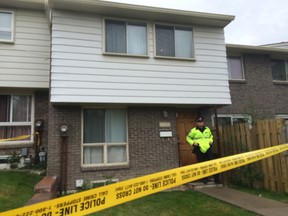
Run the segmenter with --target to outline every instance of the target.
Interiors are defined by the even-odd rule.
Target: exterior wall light
[[[38,131],[42,131],[43,130],[44,122],[43,120],[39,119],[38,118],[35,122],[35,130]]]
[[[61,137],[65,137],[69,135],[67,135],[68,130],[68,126],[66,125],[62,125],[60,128],[60,133]]]
[[[168,118],[168,111],[164,110],[163,112],[163,116],[164,118]]]

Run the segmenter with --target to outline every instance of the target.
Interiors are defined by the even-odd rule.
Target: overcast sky
[[[110,1],[141,5],[176,9],[203,12],[231,15],[235,15],[235,20],[230,23],[225,29],[225,42],[228,43],[248,45],[260,45],[273,43],[288,42],[288,0],[108,0]]]

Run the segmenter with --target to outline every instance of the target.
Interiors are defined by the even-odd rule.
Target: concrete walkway
[[[262,216],[288,216],[288,204],[287,204],[269,199],[259,196],[247,193],[237,190],[225,187],[200,187],[195,190],[215,198],[223,201],[250,211]]]

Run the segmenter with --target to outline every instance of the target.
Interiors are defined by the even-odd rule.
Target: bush
[[[8,164],[10,164],[10,168],[13,169],[18,168],[18,165],[20,161],[21,156],[14,151],[12,155],[10,155],[7,159]]]

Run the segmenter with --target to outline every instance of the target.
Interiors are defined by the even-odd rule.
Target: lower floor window
[[[83,112],[83,165],[96,165],[127,164],[128,160],[127,135],[127,124],[126,109],[84,109]]]
[[[279,118],[285,119],[284,120],[285,128],[285,136],[286,134],[285,141],[287,144],[288,140],[288,114],[278,114],[274,117]]]
[[[7,139],[12,138],[23,135],[31,135],[32,131],[32,95],[20,95],[12,94],[14,95],[6,94],[2,94],[0,97],[0,139]],[[20,141],[31,141],[31,136],[25,140]]]
[[[217,116],[218,124],[219,126],[234,125],[234,124],[243,123],[248,123],[251,128],[252,120],[252,119],[250,115],[240,114],[220,114]],[[213,115],[212,118],[212,123],[214,127],[215,125],[215,115]]]

